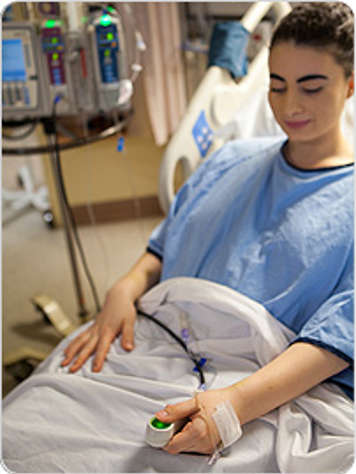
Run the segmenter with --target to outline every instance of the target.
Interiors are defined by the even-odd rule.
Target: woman
[[[307,3],[296,6],[281,22],[272,38],[269,61],[270,77],[269,101],[276,119],[289,138],[283,141],[261,139],[227,144],[198,169],[178,193],[167,218],[152,234],[147,251],[128,274],[119,280],[108,293],[104,307],[94,323],[67,347],[62,364],[74,372],[94,353],[93,371],[100,371],[111,343],[120,333],[122,347],[131,351],[134,346],[135,301],[160,280],[178,276],[193,276],[222,283],[261,303],[274,316],[298,335],[288,348],[271,362],[244,380],[223,389],[209,390],[188,401],[167,407],[156,415],[161,421],[170,422],[187,417],[191,419],[165,448],[170,453],[189,452],[212,453],[222,442],[221,426],[213,418],[217,407],[225,406],[233,409],[223,423],[232,423],[233,441],[239,437],[239,427],[296,397],[325,380],[336,382],[351,398],[353,386],[353,302],[353,182],[353,150],[342,135],[340,121],[345,102],[353,93],[353,17],[351,9],[342,3]]]

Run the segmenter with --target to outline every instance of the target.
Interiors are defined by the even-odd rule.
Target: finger
[[[91,334],[87,331],[86,331],[80,335],[76,338],[65,348],[64,353],[65,357],[61,364],[63,366],[67,365],[72,361],[74,357],[82,348],[89,339]]]
[[[173,437],[170,441],[163,449],[171,454],[177,454],[181,452],[185,452],[198,451],[199,447],[198,443],[200,439],[201,435],[197,427],[191,422],[186,425],[184,429]]]
[[[180,419],[188,417],[199,411],[199,409],[197,406],[195,398],[188,399],[189,400],[172,405],[168,405],[162,410],[156,413],[155,415],[160,421],[167,422],[173,422]]]
[[[122,330],[121,341],[121,345],[125,350],[130,351],[134,348],[134,325],[135,321],[134,318],[130,318],[126,320],[125,320],[123,324]]]
[[[93,371],[95,372],[99,372],[102,368],[111,344],[115,336],[110,332],[109,331],[105,331],[100,338],[98,343],[96,352],[95,357],[93,363]]]
[[[81,368],[88,358],[94,351],[97,344],[98,337],[94,337],[93,338],[88,341],[88,342],[80,352],[77,358],[73,364],[70,368],[70,372],[74,372]]]

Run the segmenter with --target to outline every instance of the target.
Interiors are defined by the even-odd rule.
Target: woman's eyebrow
[[[271,79],[275,79],[285,82],[287,81],[282,77],[274,73],[271,73],[270,76]]]
[[[298,81],[295,82],[299,83],[311,80],[318,79],[322,79],[327,80],[328,78],[327,76],[319,74],[314,74],[310,75],[307,75],[302,77],[296,80]]]
[[[324,75],[320,74],[310,74],[297,79],[296,83],[300,83],[311,80],[320,79],[328,80],[328,77]],[[285,79],[277,74],[273,73],[271,73],[270,76],[271,79],[275,79],[281,81],[286,82],[286,79]]]

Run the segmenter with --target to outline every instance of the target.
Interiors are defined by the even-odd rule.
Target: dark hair
[[[340,2],[308,2],[295,5],[289,14],[284,17],[279,24],[273,34],[270,46],[271,49],[277,43],[288,41],[292,41],[297,45],[302,45],[320,48],[326,48],[331,53],[338,64],[342,66],[346,77],[350,76],[354,68],[353,60],[354,56],[354,16],[350,7],[344,3]]]

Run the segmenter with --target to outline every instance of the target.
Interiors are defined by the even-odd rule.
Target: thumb
[[[195,398],[189,399],[189,400],[172,405],[168,405],[162,410],[156,413],[155,416],[161,421],[169,423],[174,422],[174,421],[188,417],[200,410],[197,406]]]

